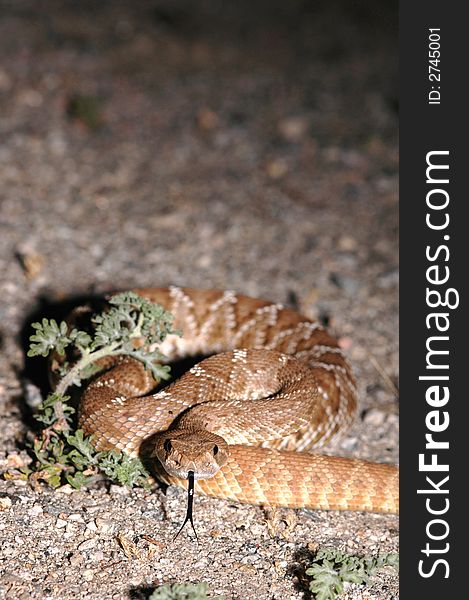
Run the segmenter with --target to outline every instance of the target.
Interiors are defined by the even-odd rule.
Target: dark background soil
[[[23,331],[32,314],[73,296],[132,287],[176,285],[225,288],[290,304],[308,315],[326,320],[348,350],[359,382],[362,403],[357,424],[330,452],[397,463],[397,266],[397,7],[394,2],[303,1],[198,1],[0,1],[0,394],[0,465],[5,471],[25,459],[21,450],[29,424],[23,389],[25,377],[37,382],[25,365]],[[232,599],[287,599],[304,597],[303,568],[316,547],[334,546],[358,554],[396,550],[398,521],[395,516],[297,511],[297,526],[284,536],[269,536],[261,509],[198,497],[196,509],[201,546],[183,536],[170,543],[186,507],[178,490],[129,493],[116,487],[79,492],[34,492],[20,481],[0,482],[0,569],[5,569],[0,595],[10,598],[145,598],[156,585],[170,581],[209,581],[211,591]],[[349,587],[344,598],[397,598],[397,576],[383,569],[367,588]],[[122,534],[136,543],[141,555],[127,559],[115,537]],[[141,536],[150,534],[161,546],[148,545]]]

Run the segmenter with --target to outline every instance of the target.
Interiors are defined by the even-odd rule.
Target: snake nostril
[[[164,450],[168,453],[170,453],[172,449],[172,445],[170,440],[168,438],[166,441],[165,439],[164,446],[163,444]]]
[[[219,450],[219,449],[218,445],[214,445],[213,450],[213,454],[214,456],[218,454]]]

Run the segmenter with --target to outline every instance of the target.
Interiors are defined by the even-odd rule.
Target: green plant
[[[68,117],[72,120],[77,120],[87,127],[92,131],[97,130],[103,123],[102,104],[99,98],[94,96],[79,94],[74,94],[68,99],[66,109]]]
[[[223,600],[223,597],[219,596],[207,596],[207,583],[201,583],[195,584],[187,583],[183,583],[181,584],[175,584],[171,585],[167,584],[156,588],[149,598],[149,600]]]
[[[32,325],[35,332],[30,338],[31,343],[27,356],[48,356],[52,351],[60,356],[56,370],[60,378],[54,392],[48,395],[34,417],[44,426],[33,441],[30,450],[33,462],[22,472],[34,482],[41,480],[56,488],[66,482],[78,489],[92,480],[99,471],[121,484],[147,486],[148,474],[140,460],[131,458],[117,451],[96,452],[92,444],[92,437],[85,437],[82,430],[72,431],[73,408],[68,403],[67,390],[73,385],[80,386],[82,382],[99,369],[96,365],[96,360],[117,356],[129,356],[142,362],[151,373],[156,381],[169,378],[169,367],[160,363],[164,357],[155,347],[163,341],[168,334],[177,333],[172,328],[173,316],[159,305],[152,303],[131,291],[112,296],[109,300],[109,309],[91,318],[93,326],[92,334],[74,328],[70,330],[67,323],[46,319]],[[66,360],[66,349],[79,357],[71,363]]]
[[[335,600],[343,591],[345,582],[360,584],[366,584],[370,576],[374,574],[377,569],[389,565],[398,569],[399,563],[399,555],[395,553],[380,554],[376,557],[367,556],[361,557],[349,555],[337,549],[321,549],[316,554],[312,566],[305,571],[311,577],[310,590],[317,600]]]

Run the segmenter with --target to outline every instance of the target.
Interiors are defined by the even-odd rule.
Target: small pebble
[[[114,525],[110,520],[105,519],[97,517],[95,520],[96,526],[98,530],[104,533],[110,532],[113,529]]]
[[[351,252],[357,249],[358,244],[355,238],[352,237],[347,235],[342,235],[344,236],[341,236],[338,242],[338,249],[344,252]]]
[[[288,166],[287,162],[283,159],[273,159],[267,163],[265,169],[267,174],[270,178],[275,180],[283,177],[288,171]]]
[[[9,509],[12,505],[12,502],[10,498],[6,497],[1,497],[0,500],[0,510],[5,510]]]
[[[88,550],[95,547],[97,542],[96,538],[91,538],[89,539],[84,541],[79,544],[77,548],[81,551],[86,550]]]
[[[84,556],[80,553],[76,552],[78,553],[74,553],[69,559],[70,564],[73,566],[77,566],[81,564],[84,560]]]
[[[278,130],[281,136],[288,142],[298,142],[305,138],[306,135],[310,126],[309,118],[302,116],[291,116],[280,120],[278,123]]]
[[[67,525],[67,521],[64,520],[60,518],[58,518],[55,525],[56,528],[65,528]]]
[[[112,494],[124,496],[128,496],[130,492],[129,488],[125,486],[115,485],[114,484],[110,486],[110,493]]]
[[[70,521],[84,523],[84,520],[82,516],[78,513],[74,513],[69,515],[68,520]]]
[[[89,555],[90,560],[91,560],[94,562],[98,562],[103,560],[104,558],[104,553],[100,550],[95,552],[94,552]]]
[[[367,425],[370,425],[374,427],[377,427],[381,425],[385,422],[387,414],[381,410],[376,408],[372,408],[366,412],[363,418],[363,422]]]
[[[354,450],[357,446],[358,442],[358,438],[356,437],[346,437],[348,438],[344,438],[341,442],[341,446],[344,450],[349,451],[350,451]]]
[[[213,111],[207,108],[202,108],[197,114],[196,118],[196,122],[199,129],[203,131],[210,131],[217,128],[221,124],[218,115]]]
[[[88,531],[96,532],[98,529],[97,525],[95,521],[88,521],[90,522],[86,523],[86,529],[90,530]]]
[[[255,524],[250,527],[250,531],[252,534],[252,535],[256,537],[261,536],[264,534],[265,534],[265,527],[259,524]]]
[[[43,513],[43,509],[42,506],[36,503],[36,504],[32,505],[34,506],[28,510],[28,514],[33,517],[38,516]]]

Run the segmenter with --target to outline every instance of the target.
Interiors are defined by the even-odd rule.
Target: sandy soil
[[[388,2],[288,2],[67,2],[24,0],[0,3],[0,270],[0,395],[0,467],[4,470],[24,460],[24,442],[32,421],[23,390],[34,396],[42,377],[25,362],[25,330],[32,317],[69,297],[131,287],[169,284],[225,288],[294,305],[309,316],[323,318],[346,345],[359,382],[362,403],[356,425],[328,452],[394,463],[398,461],[397,346],[397,131],[395,10]],[[397,550],[398,518],[393,516],[299,510],[294,527],[270,535],[262,509],[197,497],[196,510],[200,546],[188,534],[170,542],[185,512],[185,496],[180,490],[130,491],[112,485],[71,493],[67,490],[36,492],[20,481],[0,481],[0,596],[7,598],[147,598],[157,584],[176,581],[208,581],[210,590],[231,600],[308,598],[303,570],[317,547],[337,547],[359,555]],[[343,598],[389,599],[398,597],[397,574],[390,568],[381,570],[367,587],[349,586]],[[117,538],[133,541],[137,555],[128,559]]]

